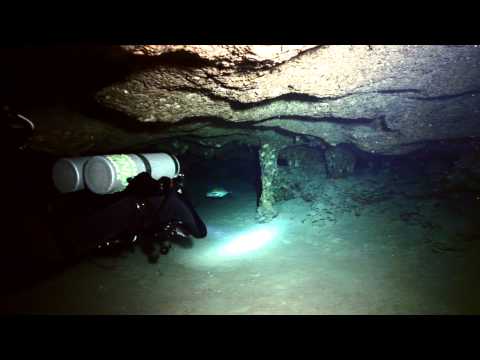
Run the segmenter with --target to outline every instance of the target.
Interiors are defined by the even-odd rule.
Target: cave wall
[[[456,46],[440,45],[291,45],[267,46],[245,45],[129,45],[125,46],[87,46],[2,50],[2,70],[5,79],[0,90],[5,101],[18,105],[25,114],[32,117],[39,128],[38,136],[32,139],[31,146],[59,154],[91,151],[108,151],[168,137],[180,137],[189,141],[237,134],[238,141],[260,143],[273,140],[265,138],[267,129],[279,138],[298,135],[312,137],[331,146],[350,142],[365,151],[378,154],[405,154],[419,149],[427,142],[478,136],[480,51],[477,45]],[[73,117],[83,118],[78,130],[70,119],[70,113],[65,113],[63,121],[51,121],[45,116],[38,116],[38,108],[65,106],[75,109]],[[78,132],[78,137],[71,141],[60,134]],[[213,146],[222,146],[226,141],[216,142]],[[122,134],[134,134],[135,140]],[[92,146],[92,137],[99,140]]]
[[[4,101],[14,105],[35,123],[36,131],[27,145],[30,149],[47,152],[56,156],[74,156],[118,152],[151,151],[170,151],[181,155],[191,153],[210,159],[232,150],[231,143],[259,149],[262,189],[258,214],[260,219],[270,219],[276,216],[274,192],[280,189],[275,184],[281,174],[277,162],[281,150],[294,146],[315,146],[324,149],[335,149],[338,144],[349,144],[367,153],[375,155],[393,155],[408,154],[434,142],[476,139],[480,134],[480,129],[477,125],[480,108],[480,48],[476,45],[294,45],[263,46],[257,45],[131,45],[123,46],[29,49],[3,50],[1,70],[5,80],[0,88]]]
[[[150,66],[139,69],[123,81],[107,87],[97,93],[97,100],[104,105],[125,113],[140,122],[178,123],[185,119],[219,118],[230,123],[279,128],[295,133],[313,135],[334,146],[343,142],[354,144],[365,151],[383,154],[407,153],[419,148],[426,141],[480,135],[476,123],[480,109],[479,96],[480,49],[476,46],[421,46],[403,45],[385,46],[342,45],[338,46],[320,46],[270,49],[269,60],[250,55],[262,47],[244,46],[216,48],[215,56],[206,56],[212,47],[157,47],[131,46],[125,49],[150,60]],[[190,59],[179,66],[174,63],[175,56]]]

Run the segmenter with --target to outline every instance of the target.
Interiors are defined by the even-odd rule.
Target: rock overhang
[[[278,45],[266,46],[244,45],[136,45],[108,47],[98,58],[103,65],[111,63],[119,76],[109,76],[109,81],[96,81],[84,98],[93,99],[99,108],[112,110],[113,115],[100,112],[86,114],[80,106],[70,116],[67,110],[63,112],[65,118],[76,119],[71,121],[52,120],[51,112],[39,112],[36,117],[41,131],[32,143],[32,147],[58,153],[107,152],[140,144],[170,139],[195,141],[201,138],[206,146],[218,146],[228,141],[230,134],[235,141],[258,144],[275,141],[288,145],[299,136],[303,139],[315,138],[320,143],[328,145],[350,143],[365,151],[384,155],[408,153],[432,141],[453,140],[479,136],[478,117],[480,110],[480,48],[475,45],[456,46],[438,45]],[[87,83],[102,74],[85,72],[83,81]],[[77,136],[76,141],[57,141],[62,134]],[[95,53],[88,60],[95,63]],[[78,71],[72,65],[71,72]]]

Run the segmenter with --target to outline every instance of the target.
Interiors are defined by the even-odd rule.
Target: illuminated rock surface
[[[134,151],[170,151],[180,156],[187,153],[207,159],[234,151],[236,146],[245,144],[250,151],[259,151],[262,189],[259,219],[270,219],[275,216],[274,195],[280,189],[275,184],[276,159],[263,159],[265,143],[278,151],[294,146],[320,147],[328,154],[341,153],[334,147],[340,144],[350,144],[370,154],[390,155],[407,154],[433,142],[462,140],[480,135],[478,123],[480,108],[480,49],[476,45],[462,46],[414,46],[324,45],[320,46],[180,45],[137,45],[72,49],[35,53],[38,63],[22,72],[23,82],[12,75],[12,86],[16,86],[25,99],[34,103],[26,111],[36,124],[37,130],[29,147],[61,156]],[[332,178],[353,173],[354,157],[347,164],[327,156],[327,167]],[[22,64],[12,60],[12,66],[23,70]],[[19,57],[25,62],[30,56],[26,53]],[[42,96],[48,104],[42,103]]]
[[[136,146],[175,136],[191,142],[203,141],[203,146],[218,148],[234,139],[245,144],[259,145],[274,141],[284,145],[292,143],[295,135],[300,142],[315,142],[331,145],[351,143],[366,151],[379,154],[403,154],[419,148],[431,141],[479,136],[480,49],[476,46],[369,46],[365,45],[317,46],[185,46],[163,45],[159,46],[120,46],[74,50],[66,60],[64,52],[50,60],[47,51],[41,56],[36,53],[36,63],[27,62],[31,54],[22,55],[23,66],[12,60],[12,65],[18,65],[25,79],[23,84],[16,79],[11,83],[32,98],[45,96],[52,103],[66,92],[74,99],[94,99],[98,109],[86,111],[81,104],[70,112],[61,110],[54,122],[51,115],[28,109],[38,124],[39,131],[31,144],[34,148],[59,154],[112,151],[121,148]],[[69,88],[79,88],[75,94]],[[52,93],[45,86],[56,89]],[[134,128],[136,137],[130,136]]]

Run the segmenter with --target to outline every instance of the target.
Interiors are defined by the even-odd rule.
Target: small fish
[[[214,188],[206,193],[206,197],[211,198],[222,198],[228,195],[229,194],[231,194],[231,192],[226,190],[222,188]]]

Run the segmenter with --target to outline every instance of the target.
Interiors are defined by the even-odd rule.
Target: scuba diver
[[[174,178],[163,177],[156,181],[147,171],[128,179],[128,185],[123,191],[105,195],[100,195],[85,191],[59,195],[49,206],[47,215],[41,214],[37,216],[48,228],[48,234],[43,235],[58,248],[65,259],[80,258],[98,249],[112,249],[137,243],[148,253],[151,253],[155,243],[160,244],[160,253],[167,254],[174,242],[186,243],[191,237],[202,238],[206,236],[207,228],[184,193],[183,173]],[[23,204],[31,203],[33,187],[28,185],[32,178],[24,154],[31,154],[25,150],[25,145],[34,132],[35,127],[32,121],[5,105],[0,110],[3,125],[7,137],[3,144],[12,156],[9,157],[12,176],[9,177],[9,184],[5,189],[12,201],[10,208],[12,234],[18,233],[18,229],[24,228],[20,222],[24,218],[25,208]]]
[[[160,244],[160,254],[167,254],[174,242],[181,244],[191,243],[191,237],[202,238],[207,235],[207,228],[184,193],[183,176],[179,175],[173,178],[164,177],[156,180],[147,172],[141,173],[128,180],[128,185],[123,191],[106,195],[99,195],[85,190],[61,195],[55,192],[49,176],[53,158],[30,149],[28,141],[34,133],[35,127],[32,121],[7,106],[2,106],[0,112],[3,140],[0,145],[5,155],[1,192],[4,208],[4,219],[2,249],[0,257],[0,269],[2,285],[0,295],[20,290],[69,267],[76,262],[86,260],[90,255],[111,254],[137,244],[148,256],[151,263],[159,257],[155,252],[155,245]]]
[[[158,180],[153,179],[149,173],[143,172],[130,179],[127,187],[123,192],[106,195],[98,195],[91,193],[74,193],[61,196],[66,200],[67,208],[58,207],[56,211],[55,237],[64,254],[69,257],[80,257],[95,249],[102,249],[119,247],[138,243],[149,256],[150,261],[155,261],[158,255],[153,254],[154,244],[160,243],[160,253],[167,254],[172,245],[172,241],[187,241],[191,235],[196,238],[204,238],[207,234],[206,226],[184,194],[183,187],[183,175],[173,178],[163,177]],[[69,213],[68,208],[81,209],[80,213]]]

